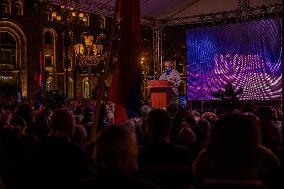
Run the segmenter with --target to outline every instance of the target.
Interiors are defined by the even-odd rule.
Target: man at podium
[[[181,82],[180,73],[176,70],[173,67],[173,65],[171,61],[166,61],[162,64],[164,65],[164,70],[162,74],[159,78],[159,80],[165,80],[170,81],[173,85],[172,92],[170,96],[170,103],[177,103],[178,105],[179,99],[179,92],[178,87],[179,87]]]

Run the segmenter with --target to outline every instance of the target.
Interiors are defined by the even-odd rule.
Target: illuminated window
[[[106,28],[106,18],[102,16],[100,19],[100,29],[102,29]]]
[[[69,77],[68,84],[68,91],[69,97],[73,97],[73,80],[70,78]]]
[[[2,0],[2,10],[3,14],[11,14],[11,1],[9,0]]]
[[[46,91],[51,91],[52,89],[52,77],[48,77],[46,83]]]
[[[56,32],[51,28],[45,28],[42,32],[42,41],[43,47],[42,45],[43,53],[43,58],[44,70],[49,72],[50,73],[55,73],[56,71],[56,47]],[[55,76],[53,74],[53,80]],[[54,87],[54,82],[53,84],[53,89]]]
[[[89,80],[90,79],[86,78],[84,80],[83,78],[83,83],[82,87],[83,91],[83,98],[89,98],[90,96],[90,85]]]
[[[83,23],[85,26],[89,26],[89,15],[84,15],[83,20],[82,18]]]
[[[21,1],[17,1],[14,3],[13,10],[14,8],[13,12],[17,15],[23,15],[23,5]]]

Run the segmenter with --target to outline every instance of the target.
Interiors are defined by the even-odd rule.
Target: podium
[[[165,80],[150,80],[147,85],[150,92],[151,99],[152,103],[152,107],[155,108],[166,107],[170,102],[170,96],[172,92],[173,83],[169,81]]]

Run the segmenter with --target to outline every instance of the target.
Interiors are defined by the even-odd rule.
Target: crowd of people
[[[97,136],[94,143],[90,143],[90,133],[93,126],[93,116],[95,109],[95,103],[91,101],[74,101],[57,106],[46,107],[41,111],[35,111],[32,104],[28,102],[17,103],[15,98],[1,100],[0,123],[0,188],[68,188],[109,188],[113,187],[126,188],[194,188],[241,188],[266,188],[271,189],[283,187],[283,170],[284,154],[283,150],[284,142],[283,138],[282,119],[272,107],[266,106],[255,107],[252,111],[236,110],[229,113],[202,112],[192,109],[185,109],[174,103],[164,108],[152,108],[149,100],[141,108],[140,116],[126,121],[115,126],[113,120],[115,106],[109,102],[104,102],[97,128]]]

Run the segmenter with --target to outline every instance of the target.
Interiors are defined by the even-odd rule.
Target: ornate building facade
[[[37,67],[41,59],[43,66],[42,78],[43,82],[43,86],[46,91],[57,90],[59,93],[67,95],[71,98],[92,98],[96,91],[97,83],[103,68],[102,61],[96,59],[96,63],[85,63],[83,58],[78,56],[75,46],[77,44],[85,45],[84,37],[92,34],[94,39],[98,39],[98,36],[104,36],[107,31],[108,18],[79,11],[77,11],[70,7],[51,5],[45,4],[35,0],[2,0],[0,15],[0,96],[5,96],[20,93],[24,97],[30,99],[34,98],[36,88],[34,79]],[[91,48],[100,47],[102,49],[107,40],[103,38],[96,42]],[[92,55],[88,57],[92,60],[95,59]],[[103,56],[102,52],[99,56]]]

